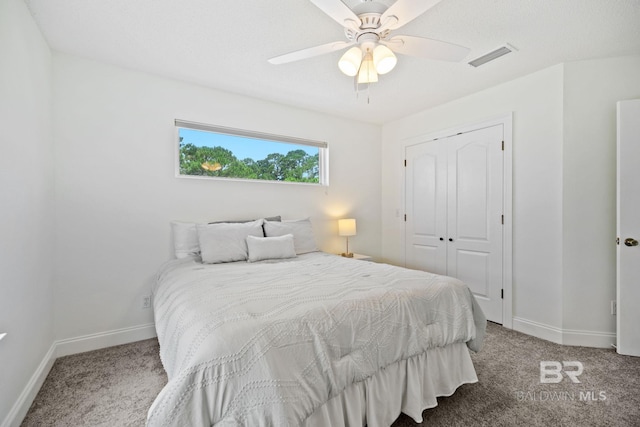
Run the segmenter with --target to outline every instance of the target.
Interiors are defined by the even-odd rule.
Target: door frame
[[[503,327],[513,330],[513,250],[512,191],[513,187],[512,162],[513,128],[513,112],[506,114],[476,122],[456,126],[429,133],[407,138],[401,141],[402,156],[405,160],[407,147],[418,144],[430,142],[443,138],[474,131],[498,125],[503,125],[504,154],[503,161],[503,212],[504,216],[503,239],[503,258],[502,263],[503,285],[503,302],[502,306],[503,316]],[[407,257],[406,248],[406,222],[404,222],[401,239],[403,255],[405,266]],[[402,207],[406,212],[406,167],[402,184]]]

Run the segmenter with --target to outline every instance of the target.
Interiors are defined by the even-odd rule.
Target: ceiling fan
[[[296,51],[269,59],[270,64],[284,64],[352,47],[343,54],[338,63],[339,68],[344,74],[354,77],[357,84],[378,82],[378,74],[386,74],[396,66],[397,59],[394,53],[436,60],[458,62],[466,56],[470,49],[454,44],[437,40],[413,36],[401,35],[392,36],[391,33],[427,11],[442,0],[398,0],[389,7],[375,1],[364,0],[352,10],[340,0],[309,0],[343,27],[348,41],[338,41]]]

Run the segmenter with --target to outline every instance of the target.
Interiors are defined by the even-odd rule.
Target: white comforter
[[[204,265],[192,259],[171,261],[160,271],[154,295],[155,319],[162,361],[170,379],[149,411],[148,426],[238,426],[299,425],[315,410],[352,383],[364,380],[391,363],[423,353],[427,349],[456,342],[480,343],[483,327],[476,329],[473,317],[481,325],[484,318],[468,288],[457,279],[385,265],[347,259],[323,253],[313,253],[277,263],[239,263]]]

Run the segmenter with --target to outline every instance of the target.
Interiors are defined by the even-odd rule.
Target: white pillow
[[[200,255],[200,248],[198,238],[196,223],[189,222],[171,221],[171,225],[174,248],[174,254],[178,259],[187,257],[193,255]],[[256,219],[252,220],[228,220],[209,222],[209,224],[228,223],[246,223],[256,221]],[[264,220],[275,221],[281,221],[281,217],[278,216],[264,218]]]
[[[283,259],[296,257],[294,242],[294,236],[291,234],[275,237],[262,237],[248,236],[246,240],[248,248],[248,261],[253,262],[270,259]]]
[[[195,223],[191,223],[172,221],[171,225],[174,247],[174,251],[176,258],[185,258],[191,255],[199,255],[200,249],[197,232],[196,225]]]
[[[263,231],[262,226],[263,220],[261,219],[252,222],[244,223],[199,224],[196,226],[201,253],[202,263],[218,263],[247,260],[248,255],[247,243],[246,240],[248,236],[252,236],[263,237]]]
[[[269,221],[265,221],[264,225],[264,229],[266,237],[271,237],[282,236],[288,234],[292,234],[294,238],[294,243],[296,254],[300,255],[301,254],[318,251],[318,249],[314,237],[310,218],[298,220],[277,222]]]

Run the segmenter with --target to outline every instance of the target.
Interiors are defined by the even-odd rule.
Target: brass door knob
[[[625,245],[630,247],[634,246],[638,246],[638,244],[639,244],[637,240],[632,238],[626,238],[624,242]]]

